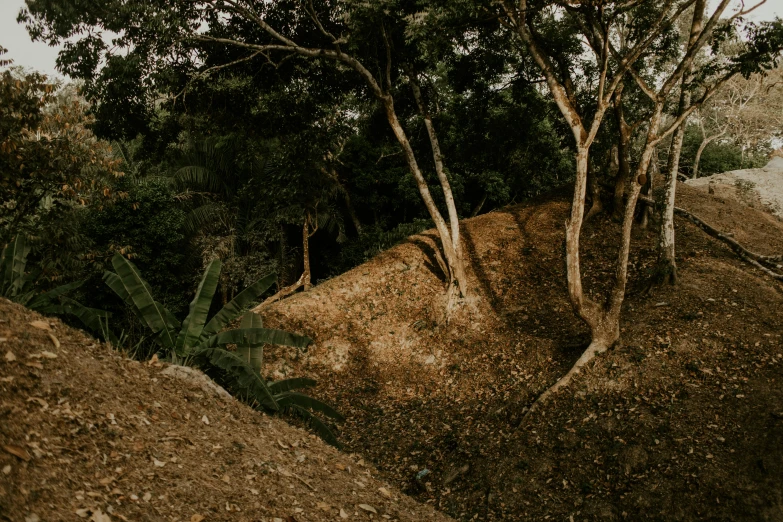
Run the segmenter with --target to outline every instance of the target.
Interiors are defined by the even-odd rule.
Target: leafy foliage
[[[328,442],[336,443],[335,435],[311,412],[320,412],[336,419],[343,419],[338,413],[318,400],[290,391],[315,383],[309,379],[300,379],[269,385],[260,373],[263,365],[262,351],[265,344],[281,345],[304,349],[311,341],[307,337],[279,330],[263,328],[252,312],[248,312],[241,322],[240,328],[221,332],[223,328],[243,314],[247,307],[268,289],[275,281],[275,274],[263,278],[239,294],[208,320],[208,313],[215,294],[221,266],[219,259],[211,261],[205,271],[190,306],[189,313],[181,323],[160,303],[155,300],[150,286],[142,277],[139,269],[122,255],[117,254],[111,259],[115,272],[105,272],[104,279],[108,286],[133,309],[150,331],[164,356],[176,364],[201,363],[220,369],[230,378],[230,385],[237,392],[246,397],[253,406],[270,412],[293,411],[306,417]],[[228,350],[229,345],[237,347],[235,351]]]
[[[85,205],[92,201],[111,197],[111,192],[107,183],[122,174],[107,144],[96,139],[89,128],[93,120],[87,115],[85,103],[73,87],[57,90],[44,75],[7,70],[0,73],[0,202],[0,242],[18,234],[35,232],[44,216],[53,212],[61,215],[74,204]]]
[[[0,254],[0,295],[29,308],[43,314],[62,315],[70,315],[79,319],[84,326],[94,333],[101,333],[101,321],[105,321],[110,316],[107,312],[87,307],[65,295],[82,286],[82,281],[61,285],[46,292],[36,291],[33,287],[35,277],[26,272],[27,258],[31,248],[23,235],[18,235]]]

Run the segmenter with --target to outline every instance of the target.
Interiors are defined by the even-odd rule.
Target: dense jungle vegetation
[[[413,233],[436,226],[441,233],[447,270],[462,293],[460,240],[454,221],[573,186],[585,174],[577,164],[586,144],[574,141],[574,122],[561,117],[560,88],[574,111],[598,120],[586,165],[594,209],[605,208],[621,219],[636,168],[661,188],[655,173],[674,166],[679,176],[701,175],[763,165],[780,131],[780,111],[764,111],[779,92],[780,21],[754,24],[724,2],[710,12],[702,1],[620,2],[442,2],[426,0],[245,2],[232,0],[103,2],[29,0],[19,16],[35,40],[63,44],[57,67],[72,80],[53,83],[41,74],[15,67],[7,55],[0,78],[0,192],[0,241],[6,245],[21,234],[28,238],[27,275],[34,292],[48,291],[66,283],[83,282],[68,295],[92,308],[110,312],[109,327],[138,341],[143,327],[101,280],[115,253],[138,265],[161,302],[175,315],[185,312],[203,269],[216,258],[223,266],[212,308],[216,310],[267,273],[278,273],[274,291],[305,288],[350,269]],[[672,130],[649,141],[654,112]],[[690,26],[705,19],[700,39],[688,42]],[[648,86],[668,79],[668,87],[650,99]],[[670,146],[675,128],[683,130],[677,146]]]

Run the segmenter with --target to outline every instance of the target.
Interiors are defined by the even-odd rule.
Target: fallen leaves
[[[47,410],[49,407],[48,403],[43,399],[38,397],[29,397],[26,402],[33,402],[41,406],[43,411]]]
[[[201,420],[204,424],[209,425],[210,423],[208,418],[207,415],[203,415]]]
[[[60,342],[53,334],[49,333],[48,336],[52,343],[55,347],[57,349],[59,349],[61,345],[60,346]]]
[[[8,362],[13,362],[17,360],[17,358],[14,353],[9,350],[10,351],[7,351],[4,357],[5,361]]]
[[[34,354],[29,355],[28,358],[35,359],[42,359],[40,358],[49,359],[55,359],[59,356],[58,355],[52,352],[48,351],[41,351],[41,352]]]
[[[190,521],[191,522],[203,522],[205,519],[205,517],[199,514],[195,514],[191,516]]]
[[[23,448],[19,446],[13,445],[3,445],[3,450],[10,454],[15,456],[26,462],[30,460],[31,458],[28,452]]]
[[[358,504],[358,507],[363,510],[370,513],[377,514],[377,510],[372,506],[368,504]]]
[[[40,320],[36,320],[29,323],[29,324],[35,328],[47,331],[51,331],[51,328],[49,324],[45,321]]]
[[[111,519],[108,514],[103,513],[99,508],[83,508],[75,510],[75,514],[81,518],[86,518],[90,515],[89,522],[111,522]]]

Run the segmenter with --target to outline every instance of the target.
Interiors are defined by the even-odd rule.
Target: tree
[[[711,97],[719,87],[740,70],[754,70],[763,59],[760,46],[750,50],[747,56],[727,72],[720,70],[696,103],[692,103],[669,126],[661,126],[667,97],[689,69],[696,54],[704,47],[730,1],[722,1],[673,69],[653,89],[636,69],[642,61],[655,59],[654,46],[676,33],[676,24],[685,11],[698,0],[647,2],[534,2],[505,0],[502,4],[503,14],[502,23],[523,42],[542,72],[550,92],[571,129],[576,142],[576,181],[570,216],[566,225],[566,260],[569,296],[574,310],[591,330],[591,343],[570,371],[540,397],[531,410],[564,385],[595,355],[604,351],[618,340],[621,308],[624,301],[631,233],[637,200],[656,147],[677,129],[693,111]],[[584,296],[580,263],[580,237],[584,217],[590,149],[599,131],[605,115],[626,75],[630,75],[653,103],[645,122],[646,132],[643,148],[627,191],[614,283],[605,304]],[[582,79],[590,96],[588,106],[577,98],[576,83],[570,70],[569,57],[554,39],[559,34],[581,34],[594,58],[594,76]],[[618,50],[615,41],[627,42],[625,53]],[[692,25],[701,24],[701,13],[697,12]],[[618,27],[625,33],[618,38]]]
[[[710,143],[719,140],[739,145],[744,156],[748,151],[756,151],[763,147],[768,147],[772,140],[781,136],[783,125],[783,70],[777,68],[765,75],[755,74],[747,79],[741,76],[735,76],[726,84],[725,88],[695,114],[693,119],[701,135],[701,139],[692,162],[690,176],[696,179],[699,175],[702,154]]]
[[[84,206],[91,202],[99,202],[112,196],[108,182],[122,175],[108,143],[98,140],[89,129],[93,119],[87,113],[86,103],[78,94],[73,85],[58,89],[43,75],[12,70],[0,71],[0,202],[0,244],[21,233],[40,232],[39,222],[47,213],[67,211],[73,204]]]
[[[654,104],[664,103],[676,84],[670,79],[681,82],[679,104],[674,120],[676,125],[669,151],[663,189],[658,198],[661,211],[661,223],[659,231],[659,256],[657,274],[661,282],[675,284],[677,280],[675,252],[674,211],[681,150],[688,117],[717,93],[733,78],[741,74],[745,76],[775,66],[781,47],[780,24],[770,26],[758,31],[751,27],[748,36],[751,40],[745,45],[740,45],[740,51],[735,56],[727,57],[715,52],[729,35],[737,35],[737,25],[742,17],[764,3],[764,0],[747,9],[743,5],[728,20],[719,20],[731,1],[724,0],[714,10],[709,19],[705,19],[706,0],[696,0],[694,4],[690,35],[674,70],[664,83],[662,88],[656,91],[638,73],[633,76],[642,90]],[[694,70],[695,59],[708,41],[712,40],[713,57]],[[693,93],[702,95],[694,100]],[[714,39],[712,33],[718,31]]]
[[[60,57],[60,64],[66,72],[95,80],[98,57],[106,57],[107,68],[128,65],[123,74],[134,79],[135,86],[161,82],[164,75],[193,72],[183,62],[192,61],[191,52],[213,54],[221,51],[227,58],[221,62],[202,67],[198,73],[202,76],[259,58],[278,65],[294,57],[335,62],[340,70],[356,74],[380,103],[427,209],[438,231],[449,272],[449,295],[467,293],[464,257],[461,244],[457,209],[430,108],[418,85],[422,65],[415,41],[406,40],[406,17],[415,15],[414,6],[395,0],[387,0],[370,4],[353,0],[292,3],[280,1],[261,3],[239,0],[210,0],[200,4],[187,1],[109,2],[97,10],[83,6],[65,12],[52,0],[30,0],[20,19],[26,21],[32,36],[54,42],[82,34],[82,39],[67,44]],[[395,99],[406,82],[411,89],[429,138],[434,168],[447,211],[445,217],[439,210],[395,105]],[[125,30],[117,42],[134,50],[125,57],[113,56],[94,29]],[[172,54],[183,60],[172,64],[168,57]],[[129,100],[129,107],[139,106],[138,100]],[[88,84],[98,93],[98,82]]]

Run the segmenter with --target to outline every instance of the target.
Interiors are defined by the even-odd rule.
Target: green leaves
[[[252,368],[260,373],[263,366],[263,343],[257,344],[244,343],[237,346],[236,350],[238,355],[249,364]],[[251,311],[243,315],[240,325],[240,329],[262,328],[263,324],[260,316]]]
[[[262,377],[235,353],[219,348],[207,347],[198,349],[192,354],[197,357],[204,357],[214,366],[223,370],[230,374],[239,390],[246,393],[264,409],[275,411],[279,411],[279,405]]]
[[[159,338],[162,345],[168,348],[175,347],[175,340],[171,330],[179,327],[179,323],[163,305],[154,300],[150,286],[142,277],[137,267],[118,253],[112,259],[112,264],[126,292],[118,292],[121,298],[127,293],[127,298],[132,302],[139,312],[139,316],[154,334],[160,334]],[[113,290],[117,285],[113,277],[107,278],[113,282],[109,285]]]
[[[201,335],[202,340],[217,333],[231,321],[237,318],[244,310],[249,305],[273,285],[276,280],[276,274],[272,273],[259,280],[255,283],[241,292],[231,301],[224,306],[209,322],[204,328]]]
[[[205,325],[210,306],[216,289],[218,284],[221,267],[222,265],[220,260],[212,260],[208,266],[198,287],[194,298],[190,305],[190,311],[183,323],[182,328],[176,341],[176,345],[175,349],[176,353],[182,353],[185,347],[197,344]]]
[[[0,259],[0,295],[7,297],[14,297],[20,293],[25,283],[25,268],[27,255],[29,254],[30,248],[22,234],[18,234],[13,242],[3,249]]]
[[[315,416],[314,412],[322,413],[336,420],[343,420],[342,416],[327,404],[293,390],[315,385],[315,381],[308,378],[287,379],[268,384],[262,376],[263,346],[269,344],[305,349],[312,341],[309,337],[280,330],[263,328],[261,317],[250,311],[242,317],[240,328],[217,333],[276,281],[274,273],[259,280],[226,305],[204,326],[219,280],[221,261],[211,261],[205,271],[176,340],[172,336],[173,329],[180,326],[164,306],[154,300],[150,286],[142,277],[137,267],[118,254],[111,261],[117,273],[106,272],[103,277],[108,286],[137,312],[138,316],[153,333],[158,343],[169,351],[168,355],[175,362],[192,360],[204,362],[227,373],[234,391],[245,394],[256,408],[273,412],[284,410],[302,417],[329,443],[337,445],[336,437],[325,423]],[[62,306],[67,306],[84,321],[101,325],[100,320],[105,318],[84,307],[79,308],[74,303],[66,302]],[[236,352],[226,349],[232,345],[236,347]]]

